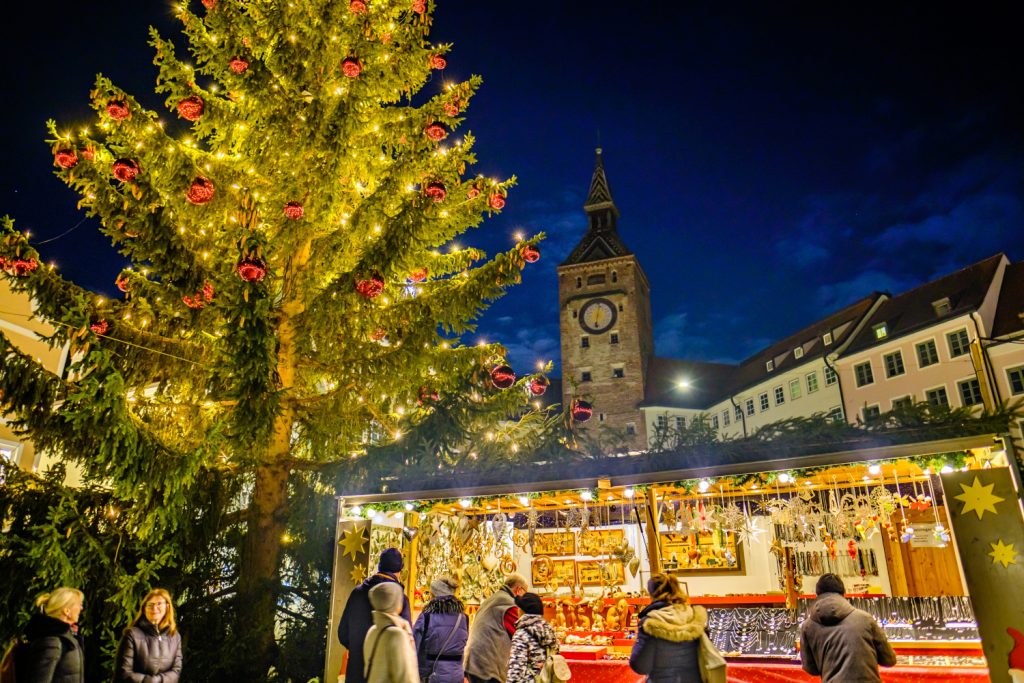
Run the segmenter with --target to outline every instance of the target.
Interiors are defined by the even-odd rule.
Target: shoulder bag
[[[726,668],[726,661],[709,637],[706,632],[702,632],[699,643],[698,656],[700,672],[703,683],[727,683]]]

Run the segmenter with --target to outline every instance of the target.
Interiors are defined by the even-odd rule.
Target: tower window
[[[618,333],[611,333],[610,338],[610,344],[618,344],[619,342],[619,337]]]
[[[576,280],[576,286],[578,289],[582,287],[582,279],[581,277],[577,277]]]
[[[623,312],[623,306],[620,302],[620,304],[618,304],[618,310],[619,312]]]
[[[624,378],[624,368],[618,367],[620,368],[613,368],[613,375],[612,373],[613,378]]]
[[[587,286],[594,285],[604,284],[606,280],[606,276],[603,274],[597,274],[588,276],[587,281]]]
[[[581,374],[581,381],[584,382],[591,382],[592,380],[592,376],[590,371],[583,371]]]
[[[634,436],[636,435],[636,423],[627,423],[625,429],[627,435]]]
[[[582,336],[580,340],[580,344],[581,348],[589,348],[590,344],[589,343],[589,337],[586,336]]]
[[[611,280],[612,284],[617,282],[617,273],[616,271],[612,271],[611,276]]]

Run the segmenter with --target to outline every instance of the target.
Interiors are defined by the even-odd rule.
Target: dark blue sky
[[[600,144],[621,218],[619,231],[650,277],[658,355],[734,361],[875,289],[898,292],[998,252],[1024,259],[1024,44],[1019,35],[1024,9],[1014,3],[841,3],[496,3],[441,0],[431,38],[456,43],[445,78],[482,74],[485,84],[467,113],[483,174],[520,177],[506,211],[460,241],[492,251],[509,246],[516,229],[547,231],[543,260],[527,268],[525,280],[485,316],[479,336],[507,344],[517,367],[559,357],[555,268],[582,236],[586,223],[581,209],[593,167],[593,148]],[[0,212],[9,214],[41,240],[58,235],[77,223],[76,197],[52,176],[43,122],[51,115],[67,125],[88,120],[87,97],[95,73],[101,71],[151,106],[158,106],[146,26],[177,34],[166,2],[24,3],[0,50],[0,66],[8,97],[0,114],[6,149],[0,160]],[[40,249],[73,280],[109,292],[121,261],[89,223]]]

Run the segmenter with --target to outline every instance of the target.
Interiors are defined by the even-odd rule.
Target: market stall
[[[471,613],[513,571],[523,574],[545,601],[545,617],[555,626],[576,681],[631,682],[642,680],[626,664],[637,626],[637,614],[647,602],[642,589],[652,571],[676,574],[695,603],[709,608],[711,637],[730,661],[730,681],[813,680],[799,672],[797,645],[799,626],[808,607],[816,578],[827,571],[842,575],[855,605],[874,614],[897,650],[901,664],[885,673],[883,681],[988,681],[971,601],[952,539],[939,472],[1005,465],[1005,455],[990,437],[978,437],[949,450],[949,443],[826,455],[802,462],[762,463],[759,468],[716,475],[711,471],[655,472],[645,476],[497,486],[483,489],[346,497],[340,506],[339,543],[356,529],[368,536],[366,555],[335,581],[351,585],[365,574],[355,565],[372,560],[383,547],[401,546],[409,559],[404,579],[415,611],[428,599],[426,588],[434,577],[447,573],[461,580],[461,596]]]

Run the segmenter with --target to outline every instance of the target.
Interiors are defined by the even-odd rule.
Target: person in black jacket
[[[381,553],[376,574],[368,578],[353,590],[349,597],[339,623],[338,630],[339,641],[349,652],[346,670],[346,683],[365,683],[363,646],[367,633],[373,623],[369,594],[370,589],[381,583],[392,582],[402,585],[398,577],[404,566],[404,562],[400,551],[395,548],[389,548]],[[403,596],[403,603],[400,616],[411,624],[411,611],[407,597]]]
[[[639,626],[629,661],[630,668],[637,673],[647,676],[646,683],[702,683],[699,659],[700,638],[708,623],[707,612],[702,606],[689,606],[687,597],[674,576],[656,572],[649,578],[647,586],[652,602],[639,615]]]
[[[136,617],[125,631],[118,647],[116,679],[119,683],[178,683],[182,666],[181,637],[177,630],[173,604],[169,592],[164,589],[158,588],[150,591],[143,599]]]
[[[77,625],[83,606],[84,594],[75,588],[61,587],[50,593],[44,594],[35,601],[40,612],[33,614],[26,628],[26,637],[29,643],[26,672],[17,674],[19,683],[84,683],[85,662],[83,644],[77,632]]]

